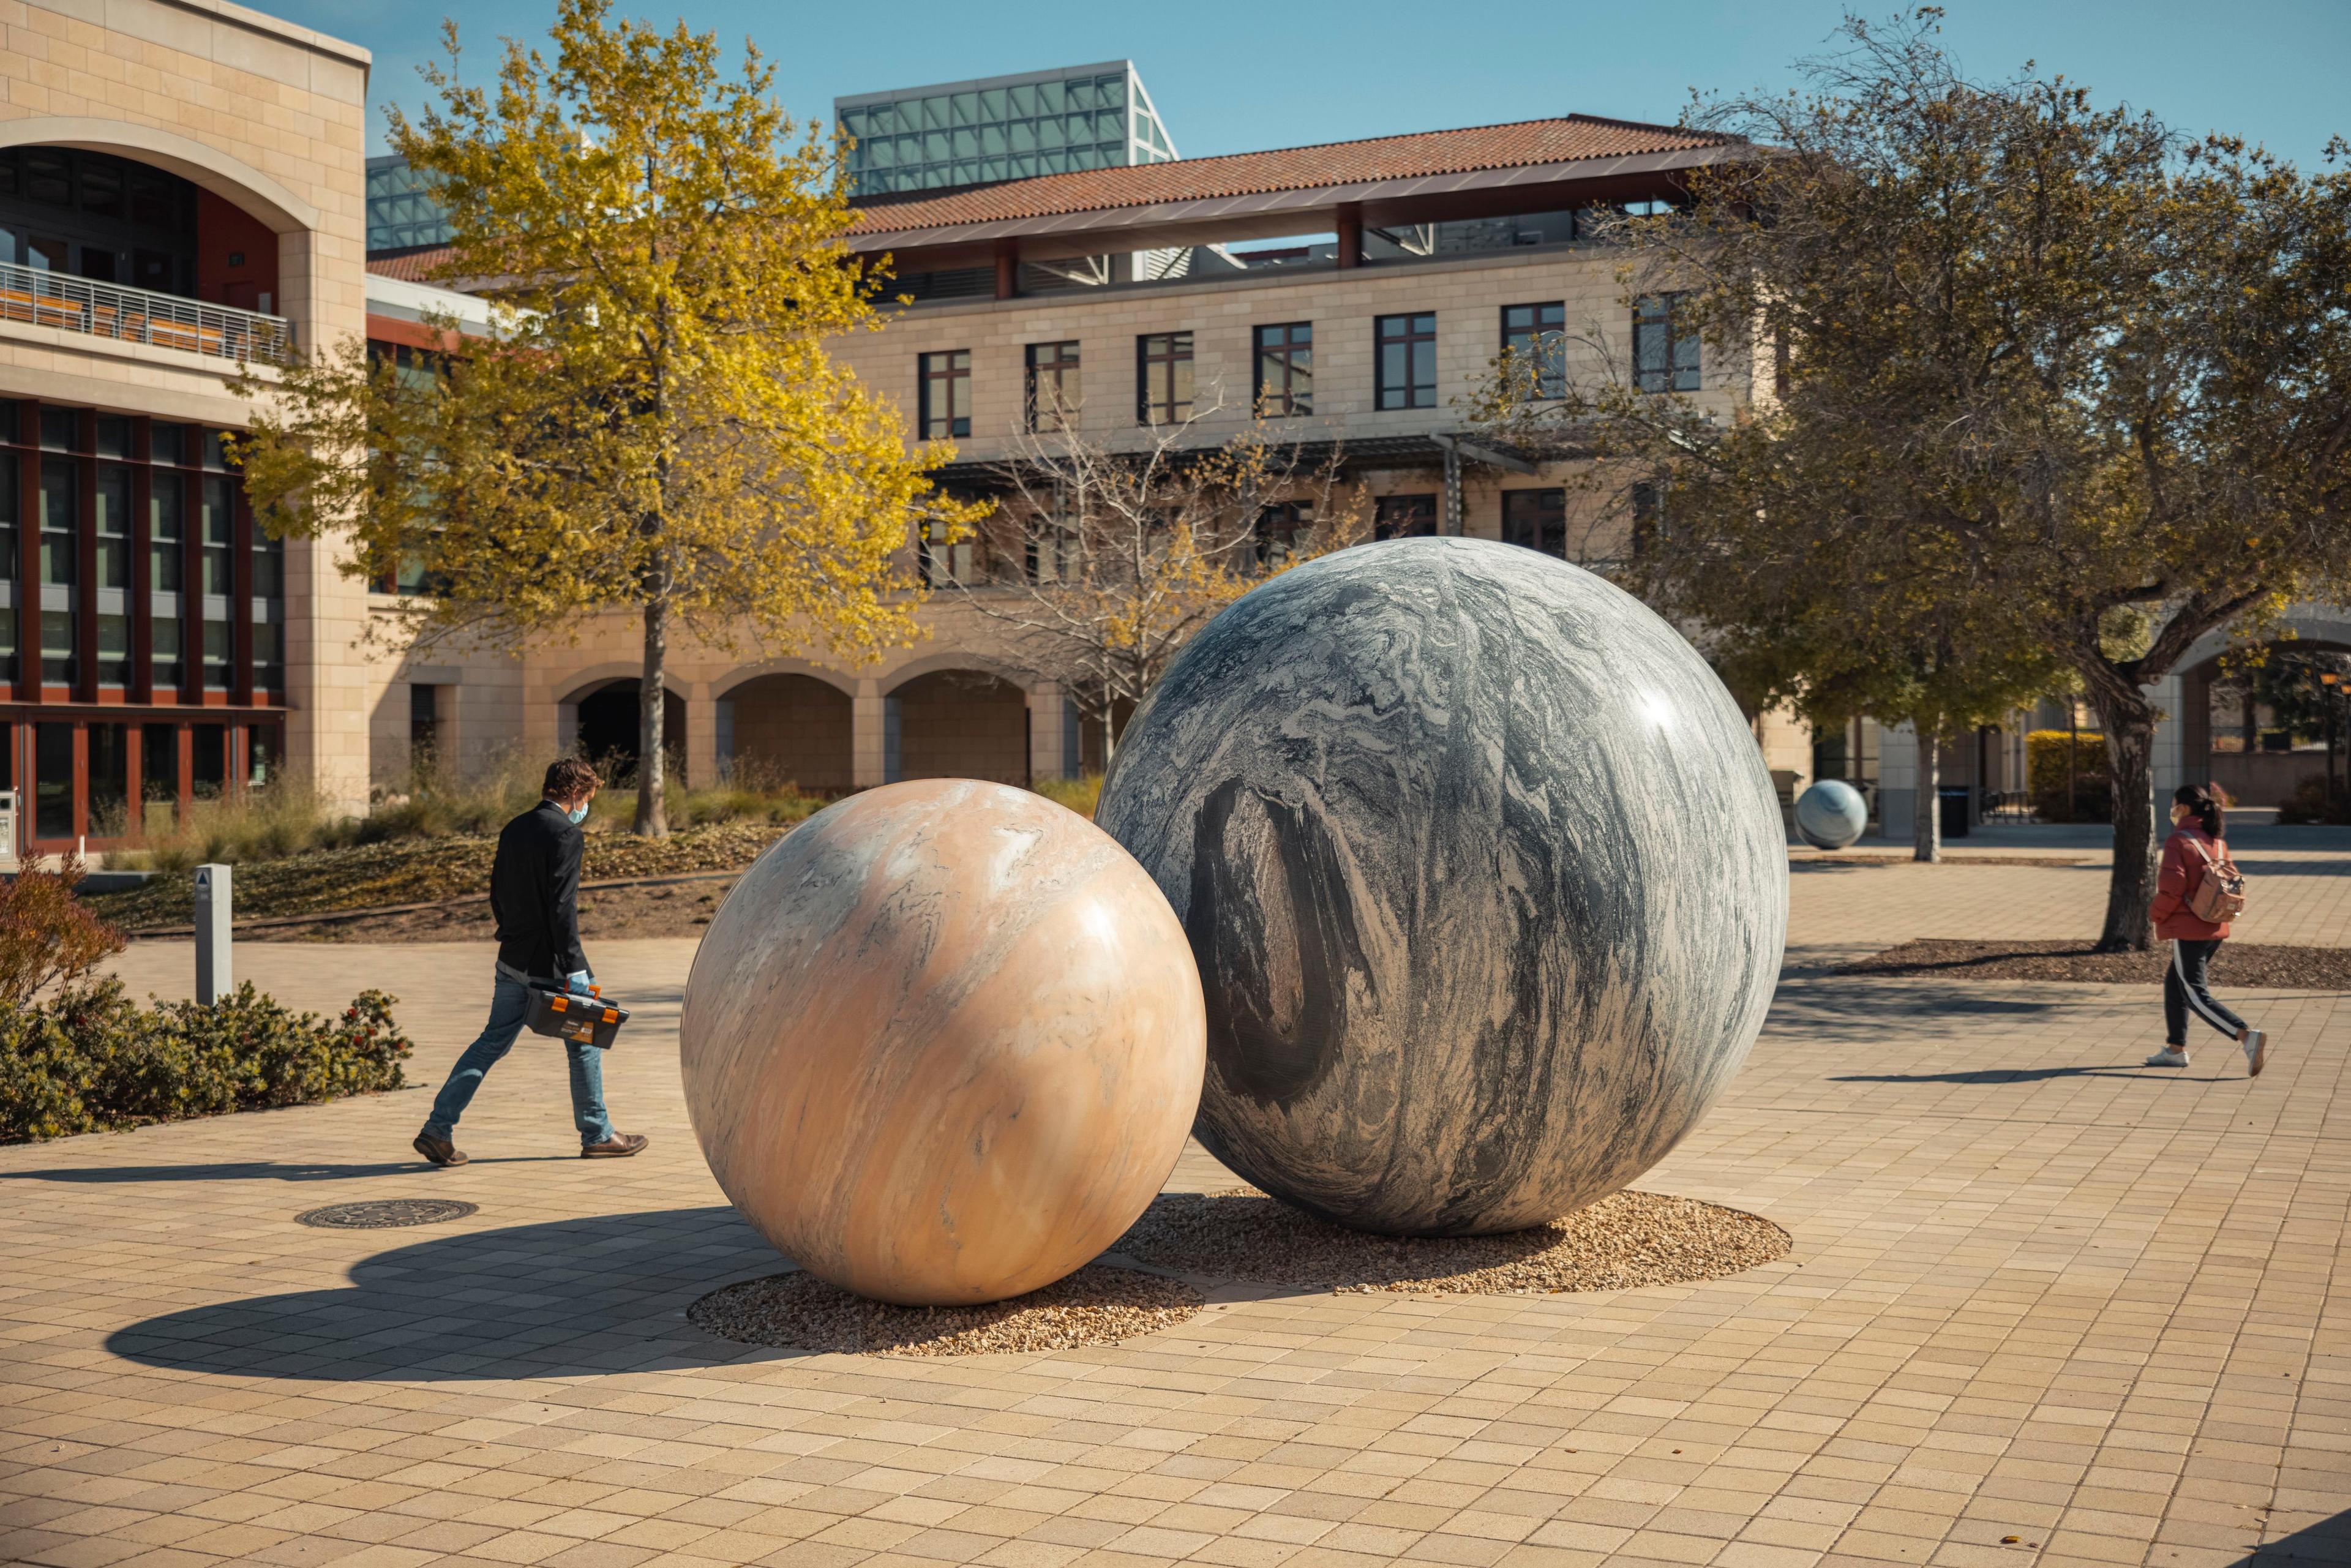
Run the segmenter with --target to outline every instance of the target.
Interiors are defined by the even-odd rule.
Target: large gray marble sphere
[[[1804,789],[1795,801],[1794,815],[1800,835],[1813,847],[1828,851],[1842,850],[1857,841],[1867,829],[1867,805],[1860,792],[1843,780],[1823,779]]]
[[[1686,1136],[1739,1068],[1762,1023],[1783,949],[1787,897],[1786,844],[1773,788],[1746,721],[1705,662],[1669,624],[1603,579],[1520,546],[1430,537],[1351,548],[1290,570],[1240,599],[1195,638],[1130,723],[1095,817],[1149,871],[1186,926],[1207,994],[1209,1061],[1196,1134],[1219,1159],[1265,1189],[1343,1224],[1395,1234],[1471,1234],[1526,1228],[1582,1207],[1631,1182]]]

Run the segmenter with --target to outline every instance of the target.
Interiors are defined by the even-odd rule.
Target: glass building
[[[1173,160],[1178,156],[1131,61],[1118,61],[836,98],[835,120],[854,141],[849,159],[852,194],[858,196],[992,182],[1056,172]]]
[[[366,160],[365,180],[366,246],[370,252],[445,244],[450,236],[446,215],[423,180],[413,172],[403,157],[383,156]]]

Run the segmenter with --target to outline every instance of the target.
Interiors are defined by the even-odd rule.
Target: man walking
[[[601,780],[587,762],[568,757],[549,765],[538,805],[507,823],[500,834],[491,877],[491,899],[499,946],[492,1005],[486,1028],[457,1061],[413,1147],[436,1166],[455,1166],[468,1159],[452,1142],[455,1126],[489,1070],[507,1053],[528,1019],[530,978],[563,979],[571,992],[586,995],[593,979],[580,944],[576,904],[584,847],[580,825]],[[567,1040],[571,1101],[585,1157],[627,1157],[646,1147],[646,1136],[616,1133],[603,1107],[600,1050],[590,1044]]]

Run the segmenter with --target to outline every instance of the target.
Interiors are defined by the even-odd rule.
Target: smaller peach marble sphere
[[[769,850],[736,885],[702,941],[687,986],[681,1031],[682,1071],[690,1117],[708,1164],[729,1200],[776,1249],[820,1278],[870,1299],[914,1305],[977,1304],[1040,1289],[1090,1261],[1139,1217],[1175,1166],[1197,1108],[1207,1053],[1202,989],[1186,936],[1154,882],[1115,841],[1088,821],[1024,789],[940,779],[858,793],[820,812]]]

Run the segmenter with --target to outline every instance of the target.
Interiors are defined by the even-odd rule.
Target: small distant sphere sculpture
[[[1197,1103],[1205,1049],[1201,986],[1183,930],[1151,880],[1114,841],[1085,820],[1023,789],[945,779],[900,784],[860,793],[822,810],[770,849],[738,883],[714,920],[693,965],[681,1024],[681,1061],[689,1114],[706,1159],[726,1196],[778,1249],[820,1278],[876,1301],[915,1305],[974,1304],[1021,1294],[1057,1281],[1095,1257],[1141,1215],[1179,1157]]]
[[[1123,737],[1095,819],[1149,870],[1185,925],[1207,991],[1209,1064],[1195,1134],[1223,1162],[1266,1190],[1344,1225],[1393,1234],[1489,1234],[1543,1222],[1617,1190],[1670,1151],[1734,1074],[1761,1028],[1783,951],[1787,888],[1785,840],[1774,790],[1746,720],[1706,664],[1666,622],[1601,578],[1520,546],[1429,537],[1347,549],[1289,570],[1235,602],[1186,647]]]
[[[1841,850],[1855,842],[1867,828],[1867,806],[1860,792],[1843,780],[1819,780],[1800,794],[1793,811],[1799,833],[1807,843],[1821,850]]]

